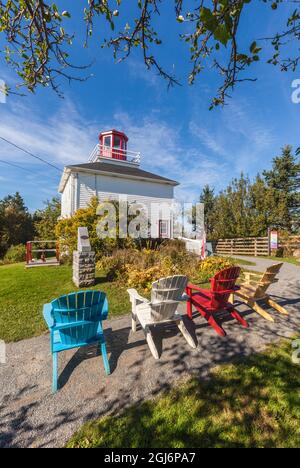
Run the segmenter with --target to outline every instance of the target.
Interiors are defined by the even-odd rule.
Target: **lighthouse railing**
[[[136,152],[122,149],[118,148],[114,148],[99,144],[97,144],[90,155],[88,162],[95,162],[101,159],[110,159],[119,160],[130,163],[134,164],[139,165],[141,161],[141,156],[140,152]]]

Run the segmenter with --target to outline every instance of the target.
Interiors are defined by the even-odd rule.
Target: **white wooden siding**
[[[77,209],[87,207],[92,197],[97,196],[100,201],[113,200],[119,200],[119,196],[126,196],[129,203],[141,203],[147,207],[150,216],[150,213],[155,218],[155,222],[151,228],[151,235],[157,238],[159,231],[159,219],[165,219],[169,221],[170,228],[170,234],[172,237],[173,229],[172,207],[174,200],[174,187],[169,184],[158,183],[153,181],[136,180],[98,174],[91,174],[83,172],[76,174],[71,174],[62,195],[62,216],[67,217],[72,215]],[[162,212],[162,207],[166,207],[166,213]]]
[[[71,181],[71,177],[69,177],[62,195],[61,204],[62,202],[61,209],[61,216],[64,217],[68,217],[72,215],[72,192]]]

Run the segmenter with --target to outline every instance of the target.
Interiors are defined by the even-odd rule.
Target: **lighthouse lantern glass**
[[[105,136],[104,141],[104,146],[110,148],[111,146],[111,136]]]
[[[122,140],[119,136],[115,136],[114,139],[114,148],[122,149]]]

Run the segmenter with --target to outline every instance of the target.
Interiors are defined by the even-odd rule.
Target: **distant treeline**
[[[257,175],[254,181],[243,175],[231,182],[228,187],[216,195],[214,189],[208,186],[204,188],[199,200],[205,204],[205,215],[207,235],[210,239],[256,236],[266,236],[269,227],[275,228],[292,233],[298,233],[300,228],[300,164],[293,152],[291,146],[284,147],[280,156],[274,158],[272,168]],[[44,210],[37,210],[34,214],[30,214],[21,196],[18,192],[14,195],[9,195],[0,201],[0,259],[14,246],[19,246],[29,240],[37,239],[46,240],[56,239],[59,230],[55,229],[60,215],[60,200],[56,198],[46,202]],[[20,246],[21,256],[23,251]]]
[[[272,166],[270,170],[257,175],[253,182],[243,174],[238,178],[233,180],[228,187],[216,195],[214,189],[209,186],[205,186],[199,200],[205,204],[205,214],[207,234],[210,239],[214,239],[256,236],[266,236],[269,227],[275,228],[292,233],[298,233],[300,228],[300,164],[293,152],[291,146],[285,146],[280,156],[274,158]]]

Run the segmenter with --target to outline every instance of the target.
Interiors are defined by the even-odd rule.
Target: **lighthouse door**
[[[111,158],[112,156],[112,135],[108,135],[104,137],[103,142],[103,147],[102,151],[103,157]]]

